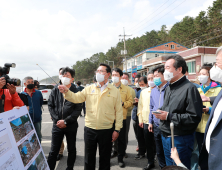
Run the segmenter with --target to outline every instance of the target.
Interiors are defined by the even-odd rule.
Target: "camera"
[[[4,77],[6,81],[6,84],[9,83],[9,84],[13,84],[15,86],[19,86],[21,82],[20,79],[10,79],[10,77],[8,75],[10,71],[10,67],[15,68],[16,66],[16,64],[14,63],[5,63],[4,67],[0,67],[0,78]],[[3,89],[7,89],[6,85],[2,88]]]

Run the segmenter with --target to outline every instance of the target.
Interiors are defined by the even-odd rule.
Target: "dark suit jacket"
[[[221,170],[222,168],[222,111],[213,131],[210,138],[210,153],[207,152],[205,143],[206,139],[206,136],[211,122],[214,114],[214,112],[218,104],[218,103],[222,97],[222,89],[214,101],[212,108],[211,113],[206,126],[203,144],[200,155],[199,159],[199,163],[201,168],[201,170],[207,170],[205,169],[214,170]]]

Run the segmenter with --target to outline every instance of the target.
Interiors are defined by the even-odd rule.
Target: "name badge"
[[[91,93],[95,93],[95,89],[93,89]]]

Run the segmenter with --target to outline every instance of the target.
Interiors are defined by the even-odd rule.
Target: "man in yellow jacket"
[[[126,86],[121,83],[121,81],[120,81],[123,75],[122,69],[116,68],[112,70],[112,80],[114,85],[120,92],[122,102],[121,102],[123,110],[123,126],[121,130],[120,131],[118,140],[115,142],[119,142],[118,143],[118,150],[117,147],[114,147],[114,150],[118,151],[118,163],[121,168],[125,167],[125,163],[123,161],[123,157],[125,156],[126,146],[126,125],[127,109],[133,105],[132,96],[129,87]],[[116,120],[117,122],[117,117]],[[116,146],[117,146],[117,145],[113,145]]]
[[[106,170],[110,170],[111,141],[112,143],[118,138],[121,127],[122,129],[123,116],[123,112],[120,93],[115,87],[108,83],[108,79],[111,73],[111,69],[109,65],[104,64],[100,64],[96,72],[96,78],[98,83],[92,85],[85,88],[80,92],[76,93],[72,93],[66,86],[62,85],[58,87],[61,93],[64,93],[64,98],[69,101],[75,103],[82,103],[86,101],[86,112],[84,132],[85,150],[85,161],[84,170],[95,170],[95,166],[97,145],[98,143],[100,156],[99,159],[99,169]],[[113,125],[115,119],[115,126],[113,130]]]
[[[137,114],[139,119],[139,124],[140,128],[143,128],[143,132],[145,141],[146,150],[148,162],[146,166],[146,167],[143,168],[143,170],[149,170],[155,167],[154,158],[155,149],[154,140],[154,135],[153,133],[148,131],[149,121],[150,107],[150,96],[152,88],[155,86],[153,80],[154,75],[152,71],[150,71],[147,76],[148,84],[149,84],[149,88],[145,88],[145,89],[141,91],[138,106],[138,110]],[[140,87],[144,87],[147,82],[140,78],[139,83]],[[140,156],[139,154],[138,157]]]
[[[132,100],[134,103],[134,98],[136,97],[135,90],[131,87],[129,85],[130,81],[129,78],[129,74],[127,73],[123,73],[123,75],[121,79],[121,83],[129,88],[132,96]],[[127,150],[128,141],[128,137],[130,126],[131,118],[132,110],[134,106],[133,104],[132,106],[128,108],[127,112],[126,125],[126,148]],[[129,155],[125,154],[125,158],[129,157],[127,156]]]

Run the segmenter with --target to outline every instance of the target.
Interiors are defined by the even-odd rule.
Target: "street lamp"
[[[114,61],[111,61],[106,60],[108,63],[109,65],[109,62],[112,62],[113,64],[113,70],[114,68]]]

